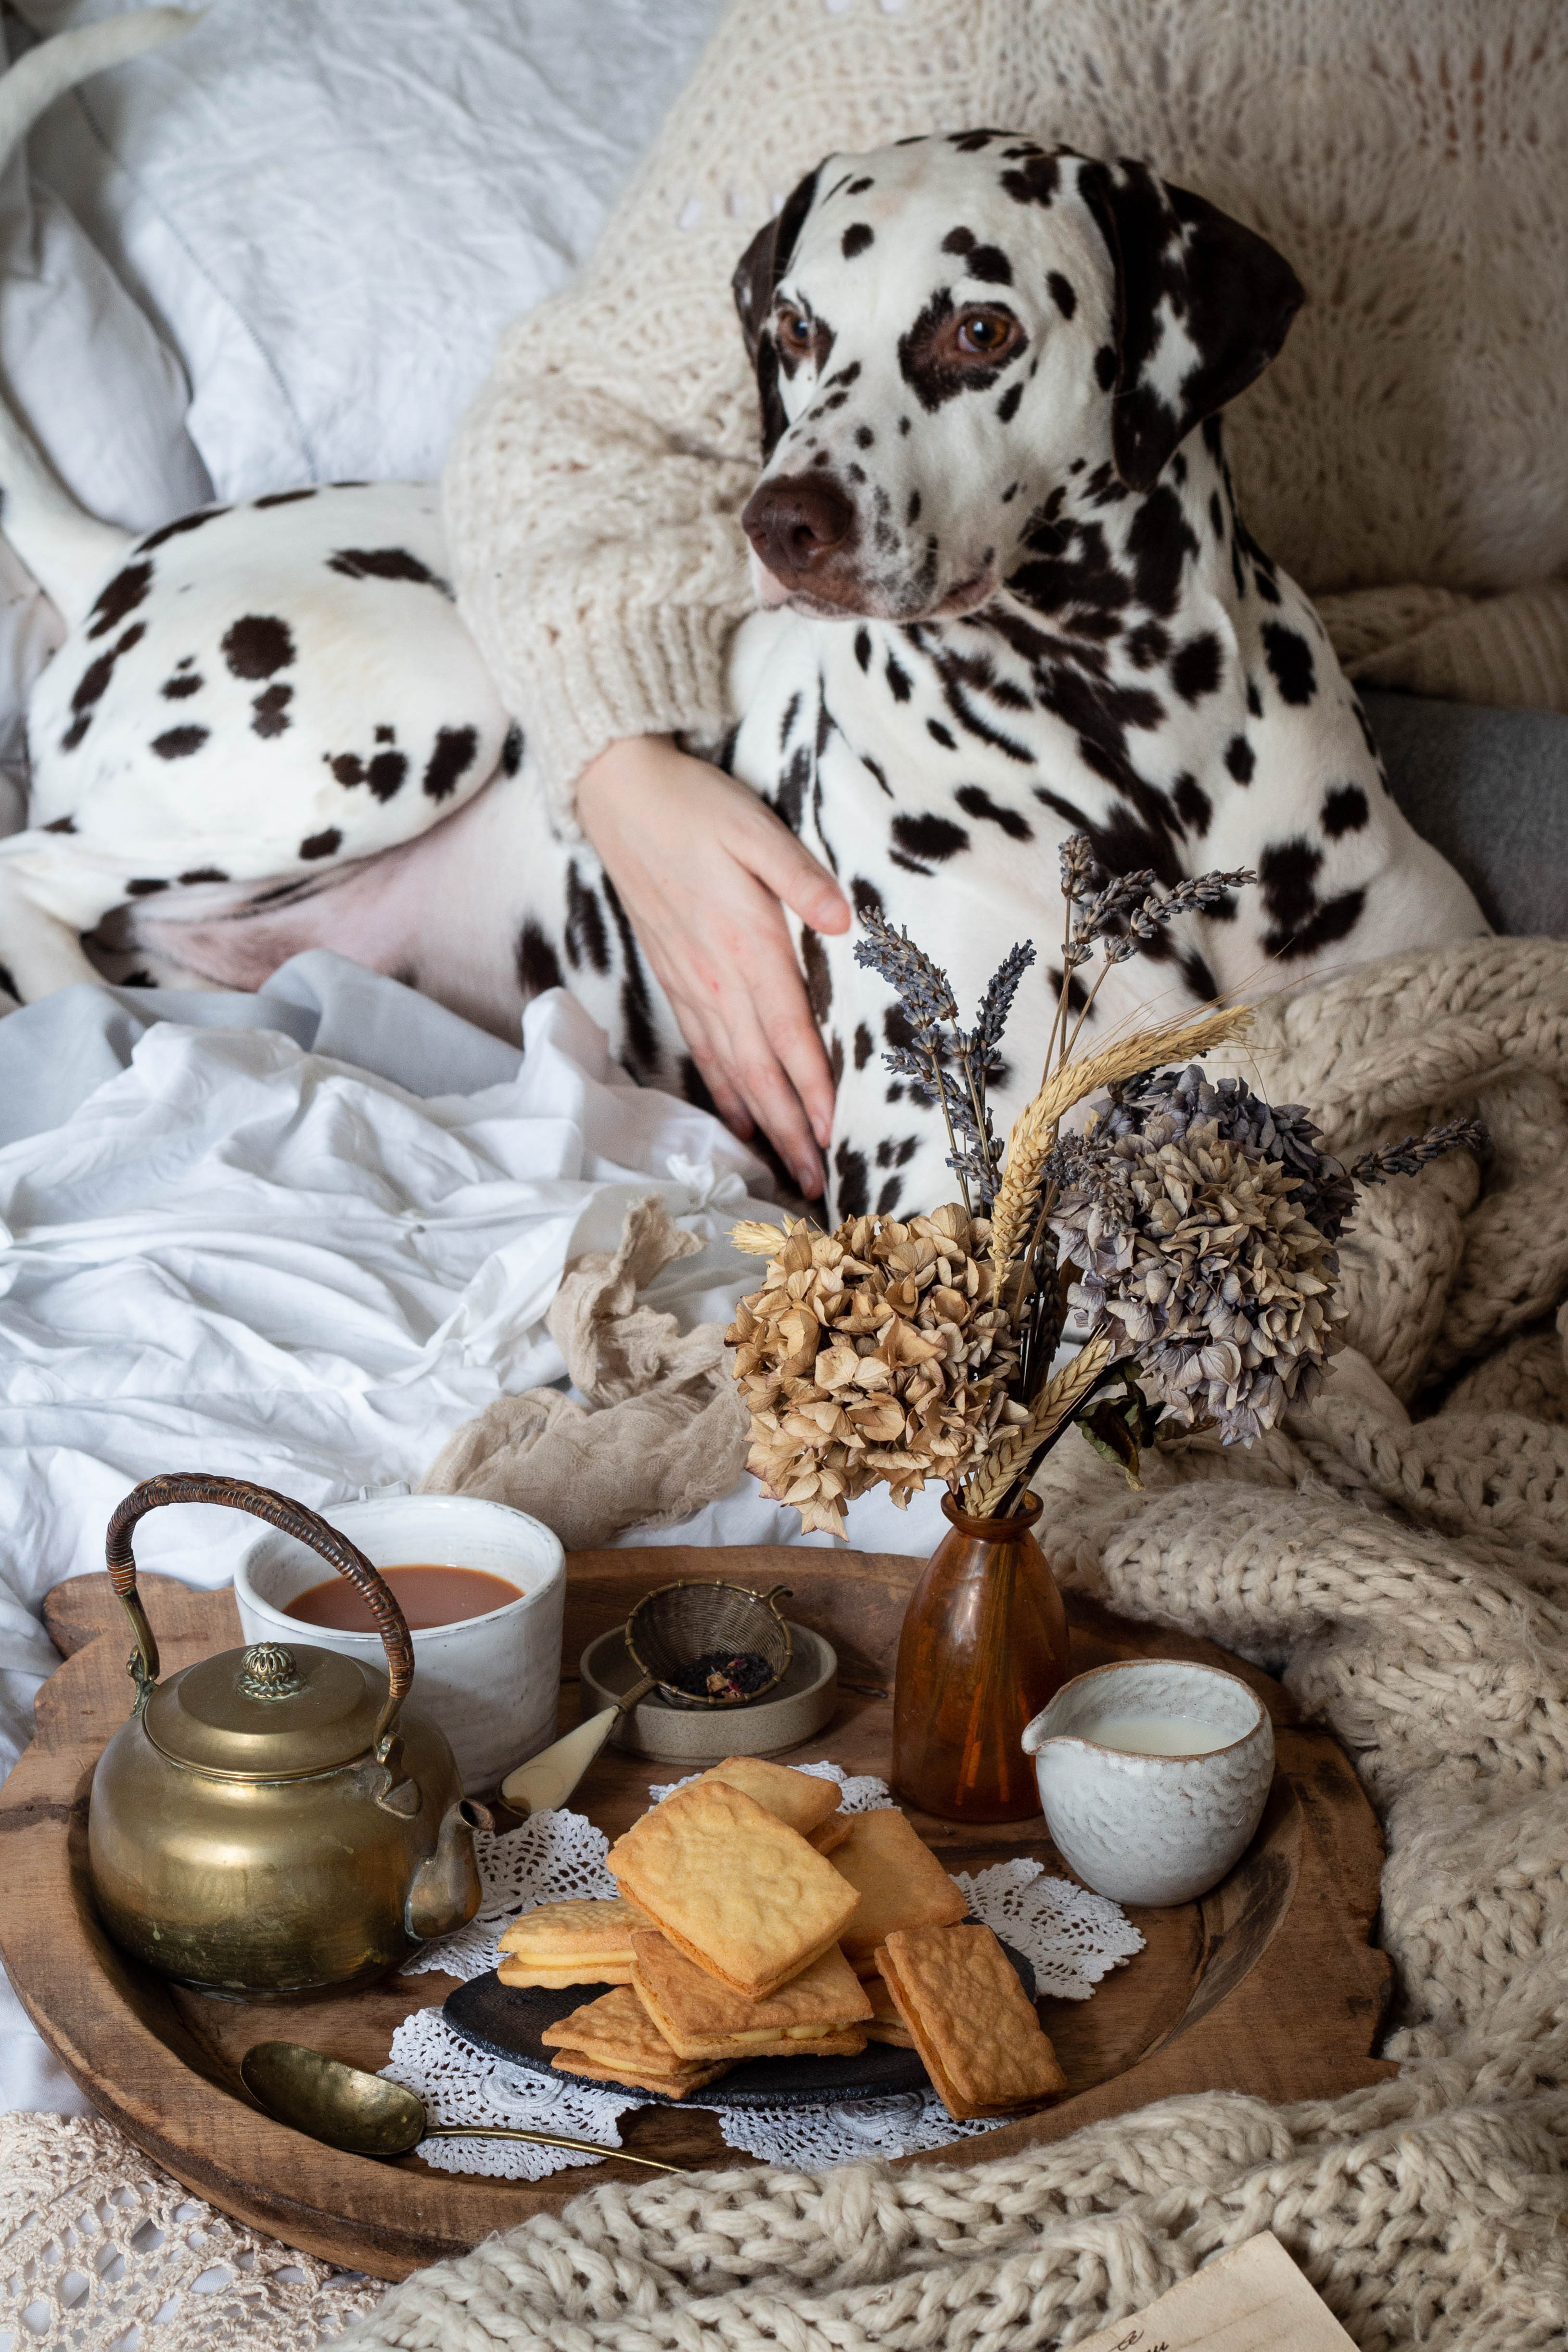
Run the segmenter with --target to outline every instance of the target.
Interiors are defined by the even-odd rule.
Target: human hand
[[[786,907],[818,931],[838,933],[849,929],[851,908],[831,877],[755,793],[660,736],[614,742],[581,773],[577,794],[579,819],[616,889],[721,1118],[743,1141],[761,1125],[810,1198],[824,1189],[821,1154],[831,1136],[834,1087],[785,919]]]

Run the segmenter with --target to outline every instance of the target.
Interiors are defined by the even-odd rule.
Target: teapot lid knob
[[[252,1645],[245,1651],[235,1685],[239,1692],[249,1698],[267,1700],[289,1697],[305,1687],[305,1678],[300,1673],[293,1652],[281,1644],[271,1642]]]

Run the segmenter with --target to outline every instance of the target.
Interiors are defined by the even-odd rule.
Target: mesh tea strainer
[[[510,1773],[501,1785],[501,1799],[524,1815],[564,1803],[619,1720],[656,1687],[670,1704],[683,1708],[719,1708],[747,1704],[773,1689],[789,1668],[792,1640],[776,1605],[791,1589],[779,1584],[762,1593],[721,1581],[682,1580],[649,1592],[633,1609],[623,1632],[640,1677],[616,1702]],[[747,1662],[748,1670],[741,1678],[727,1670],[732,1662]],[[706,1690],[686,1686],[700,1676]]]
[[[727,1583],[682,1580],[648,1593],[634,1608],[625,1626],[626,1645],[644,1678],[620,1701],[624,1712],[656,1686],[669,1703],[685,1707],[744,1705],[775,1687],[791,1661],[791,1637],[775,1604],[791,1590],[779,1584],[764,1594]],[[723,1669],[723,1661],[758,1659],[767,1676],[737,1688]],[[701,1678],[706,1689],[693,1689],[694,1670],[716,1661]]]

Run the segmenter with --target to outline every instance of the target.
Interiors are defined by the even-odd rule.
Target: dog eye
[[[995,361],[1013,343],[1019,332],[1017,322],[1009,312],[998,310],[974,309],[961,312],[956,322],[956,339],[958,351],[966,355]]]
[[[778,322],[778,331],[782,341],[792,350],[802,352],[810,349],[812,341],[812,328],[810,320],[801,313],[787,311],[780,316]]]

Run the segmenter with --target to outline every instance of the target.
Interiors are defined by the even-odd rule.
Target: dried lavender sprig
[[[957,1008],[948,976],[901,929],[896,929],[874,908],[862,913],[862,923],[866,936],[855,943],[854,957],[862,967],[875,970],[894,991],[915,1027],[919,1029],[956,1021]]]
[[[907,1080],[917,1098],[929,1102],[936,1102],[939,1098],[940,1089],[932,1071],[929,1053],[894,1046],[881,1056],[884,1066],[892,1075]]]
[[[998,1048],[1018,988],[1025,971],[1034,964],[1037,953],[1031,942],[1015,944],[993,975],[981,999],[972,1036],[974,1050],[983,1049],[993,1055]]]
[[[1204,914],[1225,903],[1235,890],[1257,881],[1256,871],[1247,868],[1212,871],[1181,880],[1162,895],[1153,872],[1125,877],[1120,892],[1113,884],[1101,893],[1074,929],[1074,946],[1086,945],[1092,937],[1103,938],[1106,961],[1116,964],[1137,953],[1167,924],[1185,916]],[[1122,924],[1125,929],[1112,934],[1112,924]]]
[[[1084,834],[1074,834],[1061,844],[1059,853],[1061,891],[1064,898],[1075,905],[1087,892],[1099,869],[1089,836]]]
[[[1010,949],[988,982],[978,1006],[973,1030],[954,1029],[954,1053],[967,1081],[972,1117],[956,1121],[969,1144],[976,1164],[973,1170],[981,1203],[988,1211],[1000,1183],[1000,1150],[990,1114],[986,1082],[1002,1069],[1000,1042],[1022,975],[1036,961],[1033,943],[1019,941]]]
[[[967,1202],[972,1181],[980,1204],[988,1207],[998,1182],[996,1138],[982,1095],[981,1108],[987,1120],[983,1140],[977,1129],[971,1091],[959,1082],[967,1063],[959,1055],[957,1074],[947,1068],[953,1052],[946,1041],[932,1034],[930,1044],[918,1050],[896,1046],[883,1055],[883,1065],[891,1074],[906,1081],[918,1100],[940,1104],[946,1117],[952,1150],[945,1161],[959,1177]]]
[[[947,1047],[942,1034],[944,1025],[956,1021],[956,1004],[947,975],[901,929],[897,930],[874,908],[862,915],[865,937],[856,943],[854,956],[862,968],[874,969],[894,991],[929,1064],[930,1097],[941,1105],[950,1149],[948,1162],[957,1175],[966,1212],[973,1207],[955,1125],[956,1111],[961,1129],[965,1090],[951,1083],[944,1068]]]
[[[919,1098],[940,1104],[948,1135],[947,1165],[957,1174],[966,1206],[988,1207],[999,1185],[999,1150],[987,1099],[987,1080],[1001,1067],[1000,1038],[1021,978],[1035,959],[1032,944],[1016,944],[994,973],[983,995],[971,1031],[957,1025],[956,1002],[948,977],[903,930],[897,930],[877,911],[863,917],[866,938],[856,944],[855,956],[862,966],[875,970],[894,989],[916,1044],[895,1046],[882,1057],[890,1073],[910,1083]]]
[[[1467,1149],[1478,1154],[1490,1144],[1490,1133],[1482,1120],[1458,1118],[1430,1129],[1423,1136],[1407,1136],[1398,1142],[1370,1150],[1351,1165],[1350,1175],[1358,1184],[1377,1184],[1394,1177],[1412,1174],[1421,1167],[1456,1149]]]
[[[1206,913],[1227,901],[1234,890],[1255,882],[1258,877],[1252,868],[1228,871],[1216,870],[1178,883],[1164,897],[1150,892],[1138,905],[1127,908],[1124,917],[1127,929],[1124,936],[1105,941],[1104,951],[1107,961],[1121,962],[1140,951],[1167,924],[1183,916]]]
[[[997,1140],[986,1097],[985,1078],[988,1073],[976,1063],[973,1055],[966,1050],[957,1055],[960,1069],[967,1086],[967,1101],[955,1092],[954,1127],[964,1140],[956,1147],[961,1157],[952,1163],[962,1177],[974,1176],[980,1206],[988,1212],[999,1182]]]
[[[1075,913],[1071,934],[1073,946],[1083,949],[1112,934],[1113,927],[1124,919],[1129,909],[1142,900],[1152,898],[1157,902],[1158,878],[1153,869],[1143,869],[1105,878],[1093,896],[1074,902]]]

